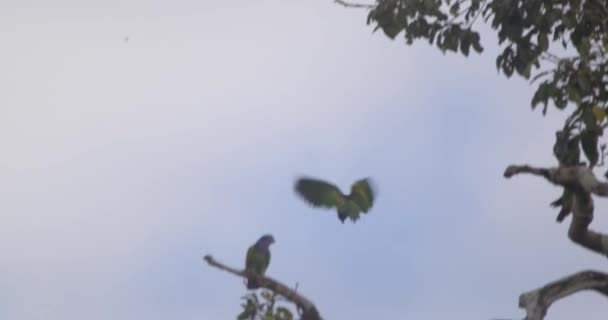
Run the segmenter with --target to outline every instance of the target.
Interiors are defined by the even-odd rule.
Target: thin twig
[[[377,6],[370,4],[368,4],[352,3],[341,0],[334,0],[334,2],[347,8],[358,8],[373,9]]]
[[[488,4],[487,0],[484,0],[483,4],[482,4],[478,10],[478,11],[470,22],[468,26],[468,28],[471,28],[480,15],[480,14],[485,8]]]

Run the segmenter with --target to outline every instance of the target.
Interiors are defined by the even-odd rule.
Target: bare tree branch
[[[522,294],[519,299],[519,307],[526,310],[526,316],[525,320],[543,320],[549,307],[556,301],[579,291],[588,290],[594,290],[604,295],[608,296],[608,274],[590,270],[580,272],[557,280],[547,284],[542,287]]]
[[[342,0],[334,0],[334,2],[347,8],[357,8],[374,9],[375,7],[375,5],[369,4],[363,4],[347,2]]]
[[[511,178],[513,176],[517,174],[526,173],[544,177],[548,180],[553,183],[551,179],[552,173],[552,169],[538,168],[533,167],[526,165],[510,165],[505,171],[503,175],[507,178]]]
[[[594,208],[592,194],[604,197],[608,196],[608,184],[598,181],[590,168],[583,166],[548,168],[537,168],[526,165],[511,165],[505,170],[504,177],[509,178],[516,174],[525,173],[542,176],[554,184],[560,185],[573,191],[572,208],[572,219],[568,233],[568,237],[575,243],[593,252],[608,256],[608,235],[589,230],[588,227],[592,221]],[[527,314],[525,320],[543,320],[549,307],[556,301],[582,290],[595,290],[608,296],[608,274],[592,271],[584,271],[552,282],[538,289],[522,294],[519,301],[519,307],[525,309]]]
[[[322,319],[315,305],[305,297],[278,281],[266,276],[261,276],[257,274],[249,272],[245,270],[239,270],[225,265],[213,259],[211,255],[206,255],[203,259],[211,266],[243,278],[254,278],[260,286],[280,295],[298,306],[302,313],[301,316],[301,320],[322,320]]]
[[[604,197],[608,196],[608,183],[601,182],[597,180],[590,168],[583,166],[560,167],[554,168],[537,168],[526,165],[511,165],[505,171],[504,176],[510,178],[516,174],[525,173],[542,176],[554,184],[568,188],[574,192],[573,198],[572,219],[568,234],[569,238],[574,242],[596,253],[608,256],[608,235],[589,230],[588,227],[592,221],[594,208],[592,193],[596,195]]]
[[[574,195],[573,202],[573,210],[572,219],[568,233],[569,238],[574,242],[593,252],[603,255],[608,255],[608,235],[599,233],[588,228],[593,219],[593,213],[594,209],[593,200],[589,192],[579,192]]]
[[[594,175],[591,169],[585,166],[567,166],[547,168],[538,168],[527,165],[509,165],[504,173],[504,177],[509,178],[517,174],[525,173],[535,175],[542,176],[553,184],[571,188],[574,190],[582,192],[588,192],[603,197],[608,197],[608,183],[600,182]]]

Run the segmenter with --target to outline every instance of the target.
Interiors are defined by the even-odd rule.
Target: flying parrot
[[[367,213],[373,205],[375,194],[369,178],[361,179],[352,184],[351,189],[351,193],[348,195],[343,194],[335,185],[321,180],[305,177],[300,177],[295,184],[295,191],[307,202],[314,207],[336,208],[339,220],[343,223],[348,216],[353,222],[359,219],[361,213]]]
[[[262,236],[256,243],[249,247],[247,252],[246,259],[246,270],[249,270],[263,276],[265,272],[269,265],[271,256],[269,249],[269,246],[275,242],[273,236],[269,234]],[[247,289],[255,289],[259,288],[259,284],[253,278],[247,279]]]

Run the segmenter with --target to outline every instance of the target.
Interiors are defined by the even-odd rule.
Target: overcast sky
[[[554,135],[566,115],[551,108],[546,118],[529,108],[533,87],[517,77],[509,80],[495,71],[496,39],[484,37],[485,55],[444,55],[424,41],[408,48],[402,39],[391,41],[365,24],[366,11],[342,9],[330,0],[175,1],[44,1],[4,0],[0,14],[0,148],[0,318],[15,320],[166,320],[235,319],[245,289],[242,280],[207,266],[200,258],[206,253],[234,267],[243,267],[246,248],[266,232],[276,236],[268,274],[293,286],[314,301],[326,319],[480,319],[524,317],[516,302],[520,293],[581,269],[606,269],[606,259],[580,249],[567,239],[568,223],[555,224],[556,211],[547,205],[561,194],[560,190],[533,176],[503,180],[503,170],[509,163],[555,164],[551,151]],[[340,224],[334,212],[311,209],[293,194],[293,181],[300,173],[325,178],[348,190],[354,180],[371,175],[379,189],[374,209],[357,223]],[[551,308],[547,319],[604,319],[608,309],[605,299],[593,293],[582,293],[562,301]],[[608,231],[605,200],[599,200],[592,228]]]

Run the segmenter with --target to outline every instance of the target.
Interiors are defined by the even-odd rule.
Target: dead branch
[[[357,8],[374,9],[375,7],[375,5],[370,4],[366,4],[352,3],[341,0],[334,0],[334,2],[347,8]]]
[[[542,176],[554,184],[569,188],[574,191],[572,209],[572,218],[568,234],[569,238],[575,243],[580,245],[587,249],[599,254],[608,256],[608,235],[604,234],[588,229],[588,227],[592,221],[594,208],[592,194],[604,197],[608,195],[608,183],[601,182],[597,180],[590,169],[584,166],[563,167],[551,168],[536,168],[526,165],[521,166],[517,165],[511,165],[505,171],[504,176],[509,178],[516,174],[525,173]]]
[[[593,200],[590,193],[586,192],[579,192],[574,195],[573,202],[573,211],[571,223],[568,231],[568,235],[571,240],[587,249],[599,254],[608,255],[608,235],[604,234],[588,229],[588,227],[592,221],[594,209]]]
[[[589,192],[598,196],[604,197],[608,197],[608,183],[600,182],[594,175],[591,169],[585,166],[569,166],[546,168],[542,168],[532,167],[528,165],[509,165],[504,173],[504,177],[509,178],[517,174],[525,173],[540,176],[542,176],[550,182],[555,185],[572,188],[579,191],[585,192]]]
[[[526,165],[511,165],[507,167],[504,173],[504,177],[509,178],[517,174],[526,173],[544,177],[548,180],[553,183],[552,179],[553,171],[554,169],[537,168]]]
[[[526,165],[512,165],[505,170],[504,177],[509,178],[516,174],[525,173],[542,176],[553,184],[562,186],[573,191],[572,208],[572,218],[568,233],[568,237],[575,243],[593,252],[608,256],[608,235],[587,229],[593,219],[594,206],[592,194],[604,197],[608,196],[608,184],[598,181],[590,168],[583,166],[548,168],[537,168]],[[538,289],[520,295],[519,307],[525,309],[527,314],[525,320],[542,320],[551,304],[560,299],[580,291],[592,289],[608,296],[608,274],[592,271],[584,271],[550,283]]]
[[[243,278],[254,278],[260,286],[280,295],[296,305],[301,312],[301,320],[322,320],[322,319],[315,305],[305,297],[278,281],[267,276],[263,276],[243,270],[239,270],[225,265],[213,259],[211,255],[206,255],[203,259],[211,266]]]
[[[519,299],[519,307],[526,310],[526,316],[525,320],[540,320],[544,319],[548,309],[554,302],[577,292],[585,290],[594,290],[604,295],[608,296],[608,274],[590,270],[580,272],[557,280],[547,284],[542,287],[522,294]]]

